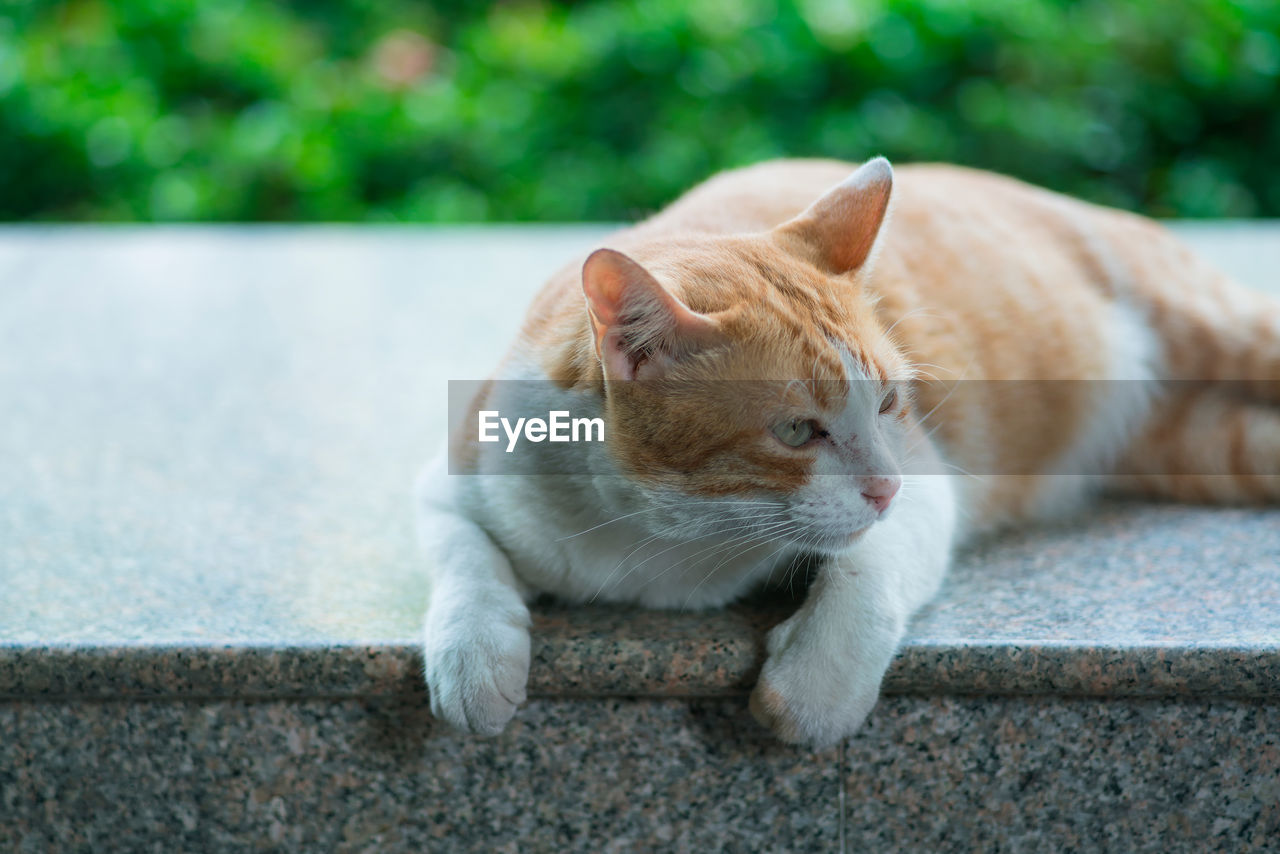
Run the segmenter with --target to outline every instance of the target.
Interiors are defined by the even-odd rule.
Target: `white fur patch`
[[[1161,351],[1157,336],[1137,310],[1118,302],[1112,304],[1105,336],[1109,355],[1105,381],[1096,382],[1097,397],[1090,407],[1091,413],[1075,441],[1052,465],[1032,508],[1033,515],[1049,517],[1069,510],[1081,500],[1102,487],[1103,478],[1148,416],[1157,390],[1156,382]]]

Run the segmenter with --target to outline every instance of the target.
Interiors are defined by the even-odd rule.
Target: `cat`
[[[1210,270],[1157,224],[988,173],[937,164],[891,168],[879,157],[860,165],[812,160],[774,161],[720,174],[556,274],[533,302],[519,338],[452,437],[452,450],[421,474],[416,494],[420,535],[435,564],[425,624],[425,674],[434,715],[468,732],[491,735],[502,731],[526,696],[531,598],[545,592],[572,602],[611,601],[660,608],[708,608],[723,605],[771,581],[801,556],[818,564],[802,605],[767,635],[765,662],[749,702],[753,714],[786,742],[825,747],[855,732],[868,716],[909,617],[937,592],[954,549],[981,532],[1069,512],[1107,489],[1145,496],[1218,502],[1276,501],[1280,490],[1280,305]],[[476,444],[473,413],[507,407],[602,419],[609,432],[602,443],[528,445],[534,461],[573,468],[511,477],[507,461]]]

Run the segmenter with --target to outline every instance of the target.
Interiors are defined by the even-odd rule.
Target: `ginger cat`
[[[528,381],[490,384],[453,438],[453,477],[441,458],[419,479],[419,527],[436,566],[425,630],[425,670],[433,713],[465,731],[499,733],[524,700],[530,652],[528,599],[544,591],[572,601],[609,600],[658,607],[716,607],[757,588],[803,555],[821,561],[802,607],[768,635],[766,661],[750,702],[754,714],[786,741],[824,746],[853,733],[867,717],[910,615],[937,591],[954,548],[973,534],[1028,519],[1060,514],[1107,487],[1150,496],[1225,502],[1280,500],[1280,306],[1208,269],[1156,224],[996,176],[947,166],[912,166],[894,173],[883,158],[859,166],[827,161],[779,161],[721,174],[557,274],[543,289],[495,379]],[[472,415],[506,406],[604,419],[606,442],[572,446],[576,467],[559,475],[507,476],[502,455],[480,454]],[[565,445],[529,444],[533,460],[567,459]],[[1212,381],[1190,387],[1166,380]]]

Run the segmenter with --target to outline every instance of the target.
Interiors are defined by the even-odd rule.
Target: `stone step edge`
[[[0,701],[69,699],[300,698],[426,698],[417,645],[405,641],[306,645],[250,644],[0,645]],[[883,685],[885,694],[1062,695],[1112,697],[1248,697],[1280,699],[1280,645],[1240,646],[1188,645],[1094,646],[1075,643],[947,643],[915,640],[899,651]],[[534,697],[694,697],[742,695],[750,691],[761,661],[761,638],[714,639],[697,645],[650,638],[578,639],[570,642],[535,635],[528,694]]]

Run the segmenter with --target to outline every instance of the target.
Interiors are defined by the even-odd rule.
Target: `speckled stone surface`
[[[0,229],[0,511],[0,697],[363,697],[418,693],[416,638],[427,591],[408,512],[411,477],[442,436],[447,380],[484,375],[501,351],[539,280],[604,229],[531,227],[506,229]],[[1280,696],[1280,512],[1110,504],[1085,519],[1005,537],[962,555],[940,598],[918,617],[886,683],[888,691]],[[699,696],[743,693],[759,668],[762,632],[786,613],[785,606],[752,604],[721,613],[690,614],[545,607],[537,616],[531,690],[541,696]],[[1182,226],[1194,244],[1245,281],[1271,286],[1280,260],[1280,226]]]
[[[503,736],[488,742],[442,733],[421,705],[310,701],[151,702],[0,705],[0,851],[228,851],[261,850],[360,852],[442,851],[511,852],[699,851],[790,852],[838,850],[841,778],[837,753],[796,751],[776,744],[733,701],[534,701]]]
[[[1280,847],[1280,705],[1248,701],[1117,701],[1047,698],[899,698],[882,701],[866,730],[845,744],[843,756],[795,751],[772,743],[734,700],[534,700],[505,735],[491,742],[441,733],[421,706],[348,700],[24,703],[0,709],[0,851],[325,850],[347,852],[452,851],[839,851],[842,832],[846,851],[945,852],[1136,852],[1273,851]]]
[[[1022,698],[894,698],[881,703],[865,730],[847,742],[845,831],[850,851],[945,852],[1236,852],[1280,850],[1280,705],[1253,701],[1172,702],[1157,700],[1124,702],[1026,697]]]

